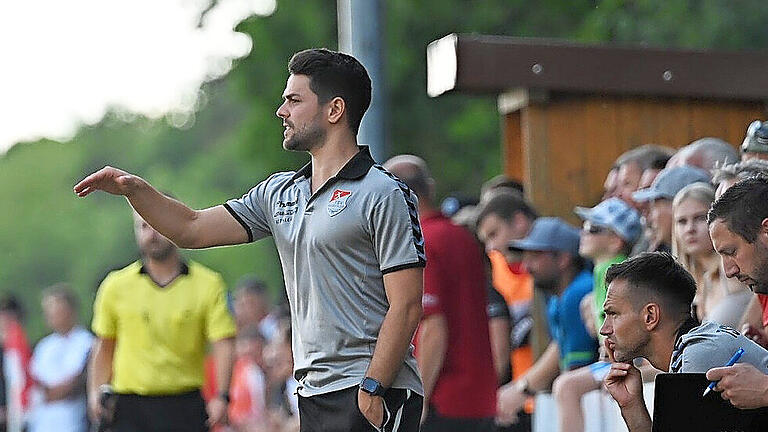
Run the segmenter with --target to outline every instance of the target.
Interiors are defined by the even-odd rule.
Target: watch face
[[[364,378],[360,385],[361,389],[366,392],[374,395],[378,395],[382,387],[377,381],[371,378]]]

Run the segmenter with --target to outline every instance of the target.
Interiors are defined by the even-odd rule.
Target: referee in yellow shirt
[[[95,301],[92,328],[98,338],[89,369],[89,405],[92,415],[102,418],[104,414],[113,418],[111,432],[136,432],[207,431],[210,426],[225,422],[229,396],[226,392],[221,393],[206,406],[200,394],[204,376],[204,359],[208,342],[212,343],[216,367],[216,389],[229,389],[234,350],[235,326],[227,307],[225,287],[219,274],[197,263],[183,261],[173,243],[153,229],[138,214],[134,213],[134,230],[142,259],[122,269],[110,273],[101,284]],[[103,413],[99,401],[99,387],[109,382],[117,395],[114,413]]]

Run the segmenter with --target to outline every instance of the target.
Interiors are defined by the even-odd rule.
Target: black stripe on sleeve
[[[410,268],[422,268],[426,266],[426,261],[420,259],[416,262],[399,265],[382,270],[382,274],[392,273],[393,272]]]
[[[421,261],[426,262],[426,256],[424,248],[424,240],[421,228],[416,205],[412,197],[412,192],[408,186],[398,178],[378,164],[374,166],[395,181],[403,194],[407,206],[409,210],[409,214],[412,230],[413,244],[420,262]]]
[[[250,228],[240,216],[233,210],[229,204],[225,203],[224,202],[223,206],[233,217],[236,221],[240,223],[245,230],[247,234],[249,243],[254,241],[254,237],[252,232]]]

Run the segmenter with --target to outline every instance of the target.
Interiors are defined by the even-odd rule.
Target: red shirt
[[[762,314],[762,323],[764,327],[768,325],[768,295],[761,294],[757,294],[759,302],[761,306]]]
[[[421,225],[424,236],[427,264],[424,273],[424,295],[423,299],[424,317],[436,314],[444,314],[448,329],[448,346],[442,369],[435,386],[430,402],[441,416],[460,418],[485,418],[494,416],[496,405],[496,377],[492,358],[487,315],[486,277],[482,251],[472,235],[465,229],[456,225],[438,213],[428,213],[421,216]]]
[[[3,349],[4,363],[6,375],[7,401],[9,406],[20,407],[23,413],[29,408],[29,395],[33,385],[29,370],[32,352],[26,335],[23,328],[19,322],[10,319],[6,324]],[[9,413],[9,415],[21,417],[21,413]]]

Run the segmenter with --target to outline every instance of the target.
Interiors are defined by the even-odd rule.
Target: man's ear
[[[658,327],[660,320],[661,309],[657,303],[647,303],[643,308],[641,312],[642,317],[644,326],[647,331],[652,331]]]
[[[556,259],[558,268],[561,273],[565,272],[576,258],[576,257],[569,253],[565,252],[557,253]]]
[[[511,221],[513,225],[515,232],[522,233],[526,233],[529,231],[531,223],[527,216],[521,211],[518,211],[513,214]]]
[[[768,218],[766,218],[762,220],[761,225],[761,232],[766,233],[768,233]]]
[[[612,251],[616,254],[621,253],[625,248],[625,241],[621,237],[614,233],[610,237],[610,247]]]
[[[434,179],[430,177],[430,178],[427,179],[427,183],[429,198],[430,200],[434,199],[435,195],[436,184]]]
[[[335,97],[328,103],[327,114],[327,119],[329,123],[334,124],[338,123],[341,120],[345,113],[346,109],[345,101],[340,97]]]

